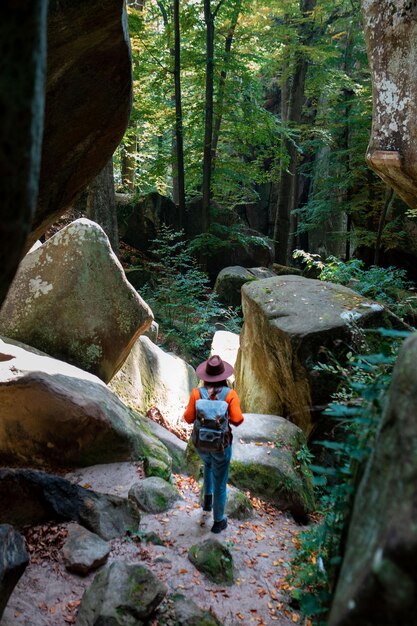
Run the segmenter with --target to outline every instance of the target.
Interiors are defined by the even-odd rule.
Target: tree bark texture
[[[409,0],[362,0],[362,6],[368,55],[371,67],[373,90],[373,117],[371,137],[366,156],[367,163],[410,207],[417,208],[417,60],[417,3]]]
[[[113,173],[113,166],[112,159],[109,159],[108,163],[96,178],[90,184],[88,189],[87,206],[87,217],[101,226],[106,233],[110,241],[113,250],[117,256],[119,243],[118,238],[118,232],[117,217]]]

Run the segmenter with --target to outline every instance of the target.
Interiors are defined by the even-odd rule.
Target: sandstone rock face
[[[26,549],[23,537],[11,526],[7,524],[0,524],[0,620],[12,592],[29,562],[29,556]]]
[[[0,71],[0,144],[3,148],[0,152],[0,185],[2,196],[2,216],[0,230],[0,306],[3,301],[18,266],[30,227],[36,205],[38,195],[44,113],[46,65],[47,0],[25,0],[19,3],[9,2],[3,3],[0,27],[0,56],[2,60]]]
[[[34,470],[12,469],[0,469],[0,523],[11,524],[16,526],[33,525],[50,520],[65,521],[76,521],[106,540],[125,535],[128,529],[138,527],[140,517],[137,510],[128,499],[112,495],[99,494],[72,483],[60,477]]]
[[[140,422],[133,419],[132,412],[96,377],[67,364],[0,340],[0,404],[2,408],[0,418],[0,459],[5,463],[40,465],[47,463],[60,466],[77,465],[86,465],[154,456],[164,462],[169,462],[169,456],[164,446]]]
[[[164,351],[153,343],[148,337],[141,336],[134,345],[123,367],[112,381],[111,387],[125,403],[145,413],[151,406],[157,406],[166,419],[173,424],[177,423],[181,418],[192,390],[197,385],[198,381],[193,368],[179,357]]]
[[[395,367],[387,406],[383,416],[374,446],[374,450],[356,494],[347,540],[345,554],[335,594],[329,622],[330,626],[367,626],[374,623],[383,626],[414,624],[417,608],[417,575],[415,565],[417,550],[417,513],[415,505],[417,494],[417,424],[415,419],[417,408],[417,377],[416,370],[417,348],[417,335],[415,334],[404,343]]]
[[[229,477],[230,483],[243,490],[247,490],[273,503],[279,508],[290,511],[295,518],[305,521],[308,514],[312,512],[315,506],[311,474],[302,456],[306,446],[306,439],[301,429],[285,419],[274,415],[245,414],[245,421],[237,428],[233,428],[233,449]],[[200,472],[201,462],[190,440],[186,454],[187,470],[198,478]]]
[[[336,353],[353,340],[351,322],[360,327],[380,326],[387,322],[387,315],[383,307],[340,285],[294,276],[283,276],[253,282],[242,287],[244,320],[235,372],[236,388],[244,411],[280,415],[299,425],[307,434],[311,428],[310,410],[312,406],[322,406],[328,402],[332,388],[328,376],[323,379],[311,372],[311,366],[325,359],[324,349],[329,349]]]
[[[241,290],[242,284],[259,279],[274,277],[275,273],[266,268],[253,268],[247,269],[240,266],[233,266],[223,268],[218,275],[215,284],[214,289],[220,301],[227,306],[241,306]]]
[[[172,459],[172,468],[174,472],[181,472],[183,468],[185,457],[186,443],[167,429],[150,419],[145,422],[151,433],[157,437],[166,447]]]
[[[238,334],[227,331],[216,331],[213,337],[210,353],[213,355],[219,355],[222,359],[230,364],[234,367],[236,362],[239,348],[239,343],[240,339]],[[228,380],[232,387],[235,380],[234,373],[228,379]]]
[[[65,566],[68,571],[80,574],[85,575],[96,569],[105,563],[110,552],[110,545],[96,534],[89,531],[81,526],[72,523],[68,528],[68,536],[62,550],[62,554]]]
[[[417,208],[417,162],[416,158],[417,134],[415,122],[417,114],[417,67],[415,50],[417,45],[415,24],[417,17],[417,6],[408,0],[362,0],[362,9],[364,17],[365,33],[372,74],[373,90],[373,118],[371,139],[368,148],[366,158],[369,165],[411,207]]]
[[[7,297],[0,312],[0,333],[33,346],[53,356],[94,373],[107,383],[122,365],[137,337],[150,326],[152,319],[151,310],[127,281],[121,266],[111,249],[108,239],[101,227],[87,219],[80,219],[65,227],[40,247],[26,256],[23,260]]]
[[[144,626],[163,599],[167,592],[165,585],[156,578],[150,570],[139,564],[127,564],[116,560],[96,575],[92,584],[85,592],[79,609],[76,626],[128,626]]]
[[[131,58],[124,0],[100,0],[65,2],[58,0],[50,0],[48,18],[48,59],[46,93],[45,118],[38,203],[28,248],[61,213],[72,204],[75,198],[103,168],[121,140],[129,118],[131,106]]]
[[[155,192],[138,199],[134,204],[133,202],[126,204],[124,199],[120,199],[120,193],[118,200],[118,211],[119,233],[121,239],[128,244],[140,250],[146,251],[150,248],[151,242],[157,235],[159,229],[162,224],[167,224],[179,230],[177,209],[174,203],[168,198]]]

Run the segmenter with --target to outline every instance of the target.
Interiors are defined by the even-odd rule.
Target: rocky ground
[[[212,610],[225,626],[252,625],[264,626],[274,624],[285,626],[296,623],[308,626],[301,616],[288,605],[288,585],[285,581],[292,550],[300,528],[289,516],[254,498],[254,516],[248,521],[229,520],[228,528],[218,537],[232,552],[235,568],[235,585],[227,587],[213,584],[194,568],[187,557],[189,547],[213,535],[210,531],[211,523],[210,514],[204,514],[198,503],[199,485],[187,476],[175,475],[174,480],[183,498],[170,511],[159,514],[143,514],[139,530],[124,538],[112,540],[109,561],[120,559],[130,562],[141,561],[166,583],[170,593],[180,592],[203,608]],[[1,626],[63,626],[75,623],[77,611],[83,592],[93,579],[94,573],[85,577],[69,574],[63,565],[61,548],[66,536],[66,524],[51,524],[25,530],[31,554],[31,562],[13,593],[0,623]],[[71,472],[66,477],[83,486],[97,491],[125,496],[133,483],[143,476],[140,464],[120,463],[93,467]],[[162,604],[159,614],[150,626],[169,623],[169,603]],[[154,545],[143,541],[144,533],[155,531],[163,541],[163,545]]]

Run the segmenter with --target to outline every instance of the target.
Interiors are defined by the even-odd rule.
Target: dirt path
[[[304,622],[299,614],[288,606],[285,579],[293,544],[300,529],[290,517],[255,499],[255,511],[252,519],[244,522],[229,520],[228,528],[217,537],[229,547],[234,559],[236,582],[232,587],[223,587],[211,583],[191,565],[187,557],[188,547],[212,535],[210,514],[204,514],[198,503],[199,485],[192,479],[179,475],[174,479],[183,497],[170,511],[158,515],[142,514],[139,537],[118,539],[111,541],[112,550],[108,561],[123,559],[130,562],[141,561],[166,583],[170,593],[179,592],[192,599],[203,608],[211,608],[225,626],[268,626],[272,624],[283,626]],[[37,531],[37,545],[29,565],[12,595],[1,621],[0,626],[64,626],[75,623],[78,606],[84,590],[94,578],[94,572],[85,578],[69,574],[65,569],[58,549],[65,536],[66,524],[31,529],[31,536]],[[126,495],[131,484],[140,478],[141,468],[131,463],[121,463],[78,470],[67,476],[73,481],[101,492]],[[142,532],[155,531],[164,541],[163,547],[139,541]]]

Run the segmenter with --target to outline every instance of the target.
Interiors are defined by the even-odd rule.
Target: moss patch
[[[188,557],[191,562],[196,568],[207,576],[212,582],[229,585],[233,584],[234,578],[233,558],[229,550],[222,544],[218,541],[213,539],[209,539],[199,544],[193,545],[189,550]]]

